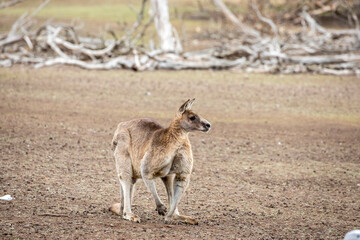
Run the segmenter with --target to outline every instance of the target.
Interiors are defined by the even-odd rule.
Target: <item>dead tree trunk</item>
[[[169,19],[169,15],[168,0],[151,0],[151,6],[152,12],[154,16],[154,20],[159,39],[160,39],[160,49],[166,52],[174,52],[178,53],[182,51],[182,47],[180,42],[176,31],[171,24]]]
[[[237,26],[240,30],[246,34],[248,34],[256,37],[260,37],[260,33],[254,29],[241,22],[227,7],[222,1],[223,0],[212,0],[213,4],[219,9],[230,22]]]

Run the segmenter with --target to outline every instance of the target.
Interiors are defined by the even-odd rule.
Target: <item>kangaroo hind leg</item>
[[[122,215],[123,214],[124,202],[123,190],[121,184],[119,180],[120,190],[120,203],[115,203],[108,209],[112,212],[118,215]]]
[[[131,198],[132,198],[131,194],[133,187],[134,182],[133,177],[133,172],[130,154],[128,153],[129,140],[128,136],[124,135],[122,140],[124,141],[119,141],[115,149],[114,157],[115,157],[116,168],[120,185],[120,192],[121,202],[117,205],[123,210],[119,212],[125,220],[129,220],[135,222],[140,222],[140,218],[131,212]]]
[[[179,222],[193,225],[197,225],[198,221],[195,219],[187,216],[181,215],[179,213],[177,206],[181,199],[185,191],[188,186],[190,180],[190,176],[188,175],[180,176],[182,175],[177,175],[173,180],[173,196],[171,200],[170,210],[169,211],[165,218],[165,223],[169,223],[170,224]]]

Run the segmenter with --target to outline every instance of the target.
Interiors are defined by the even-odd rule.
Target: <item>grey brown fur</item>
[[[110,210],[115,213],[121,215],[125,219],[136,222],[140,222],[140,218],[131,212],[131,205],[134,189],[134,185],[138,179],[142,178],[145,184],[155,198],[156,208],[160,215],[165,215],[165,222],[183,222],[191,224],[197,224],[197,220],[180,214],[177,207],[179,202],[189,183],[193,165],[193,158],[191,145],[187,134],[192,131],[199,131],[208,132],[210,129],[210,123],[202,117],[191,111],[191,107],[195,99],[189,99],[180,107],[175,117],[168,128],[163,127],[155,121],[147,118],[121,122],[118,126],[112,141],[117,172],[120,185],[120,203],[116,203],[111,206]],[[154,180],[156,178],[161,178],[166,188],[168,198],[169,212],[161,201],[157,193]]]

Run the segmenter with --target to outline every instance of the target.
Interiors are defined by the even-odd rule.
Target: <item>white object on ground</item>
[[[360,240],[360,230],[353,230],[349,232],[345,235],[344,240]]]
[[[9,195],[5,195],[1,197],[0,196],[0,200],[10,201],[14,199]]]

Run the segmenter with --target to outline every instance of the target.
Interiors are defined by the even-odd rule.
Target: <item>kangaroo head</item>
[[[195,100],[195,98],[191,100],[189,98],[179,109],[177,115],[177,117],[179,120],[181,128],[189,132],[190,131],[194,131],[199,130],[197,131],[207,132],[209,131],[211,127],[210,123],[199,115],[192,111],[191,110],[192,105]]]

